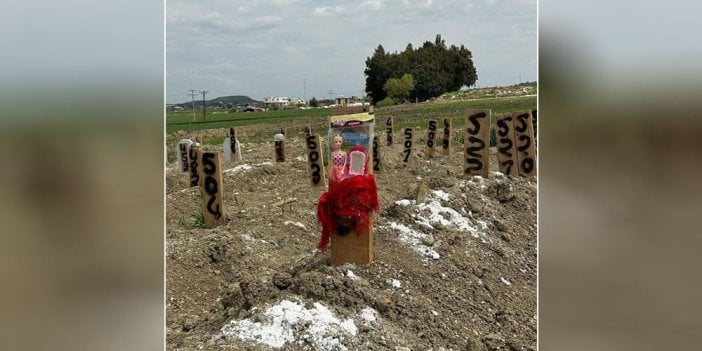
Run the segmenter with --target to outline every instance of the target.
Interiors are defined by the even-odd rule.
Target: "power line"
[[[195,121],[195,109],[194,100],[194,96],[198,94],[195,94],[194,91],[196,90],[190,89],[191,93],[186,95],[190,95],[192,99],[192,107],[193,117],[193,121]]]
[[[200,91],[203,97],[203,120],[205,119],[206,113],[206,104],[205,95],[209,92],[207,91]]]

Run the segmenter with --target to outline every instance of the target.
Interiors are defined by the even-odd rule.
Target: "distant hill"
[[[206,100],[206,104],[208,107],[212,106],[225,105],[230,104],[234,106],[243,106],[251,104],[261,104],[262,102],[249,98],[251,97],[240,95],[230,96],[218,97],[214,99]],[[177,104],[184,107],[188,107],[192,106],[192,101],[189,101]],[[202,100],[195,99],[195,106],[202,106]]]

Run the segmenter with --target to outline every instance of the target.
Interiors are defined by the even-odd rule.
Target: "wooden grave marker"
[[[518,167],[516,163],[516,150],[513,118],[511,114],[505,114],[496,118],[496,124],[497,128],[496,133],[497,142],[496,143],[498,154],[499,171],[506,175],[518,175]]]
[[[354,230],[346,232],[346,226],[340,223],[335,225],[332,233],[331,244],[331,262],[333,266],[336,266],[351,262],[357,264],[367,264],[371,262],[373,258],[373,221],[372,214],[369,214],[368,221],[369,219],[368,231],[357,236]],[[356,106],[354,107],[345,107],[332,109],[332,116],[367,112],[371,115],[374,115],[373,106]],[[366,164],[369,174],[373,174],[373,161],[371,157],[367,157]],[[372,156],[373,150],[368,150],[368,154]],[[373,144],[370,142],[369,149],[373,149]]]
[[[211,151],[204,151],[200,153],[201,166],[202,171],[200,173],[202,177],[201,190],[203,201],[203,208],[205,224],[205,228],[214,228],[224,222],[223,192],[222,171],[219,153]]]
[[[390,147],[393,143],[393,117],[388,117],[386,123],[386,145]]]
[[[381,160],[379,147],[378,138],[377,136],[374,136],[373,141],[373,147],[372,145],[373,150],[372,155],[373,153],[373,165],[372,170],[375,172],[379,172],[381,169]]]
[[[322,150],[319,136],[311,134],[311,130],[309,130],[309,134],[306,136],[307,154],[309,166],[311,186],[322,186],[326,187],[326,179],[324,175],[323,153]]]
[[[533,137],[535,149],[535,153],[539,152],[538,151],[538,147],[537,126],[537,110],[535,109],[531,111],[532,120],[533,126]]]
[[[199,148],[200,144],[196,142],[191,144],[190,148],[188,152],[190,163],[190,187],[199,186],[201,181],[199,169],[200,168],[199,161],[200,152]]]
[[[436,120],[432,119],[428,121],[428,131],[426,145],[424,154],[426,159],[432,158],[434,154],[435,149],[436,139],[437,125],[438,125]]]
[[[403,161],[403,165],[406,166],[410,163],[413,155],[413,128],[405,128],[403,133],[404,137]]]
[[[491,110],[468,110],[465,122],[466,132],[464,142],[464,173],[470,176],[479,175],[485,178],[489,178],[489,135],[491,115]]]
[[[452,121],[451,118],[444,118],[443,121],[443,130],[442,143],[443,155],[446,156],[450,155],[450,149],[451,125]]]
[[[189,139],[183,139],[179,141],[177,148],[177,159],[179,163],[179,169],[181,173],[189,173],[190,166],[189,151],[190,147],[193,143],[193,141]]]
[[[224,162],[241,161],[242,159],[241,152],[239,142],[237,138],[237,131],[235,127],[230,127],[229,134],[225,139],[223,143],[224,157]]]
[[[274,141],[275,145],[274,146],[275,156],[276,162],[284,162],[285,160],[285,156],[284,141],[285,137],[283,133],[279,133],[274,135]],[[283,131],[282,128],[281,131]]]
[[[533,132],[533,124],[530,111],[513,112],[515,137],[517,161],[519,173],[528,176],[536,176],[537,172],[536,167],[536,157]]]

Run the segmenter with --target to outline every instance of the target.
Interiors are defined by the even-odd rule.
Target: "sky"
[[[166,103],[190,102],[189,90],[208,91],[207,99],[232,95],[246,95],[258,101],[270,96],[325,99],[334,96],[365,96],[365,60],[371,56],[378,45],[383,45],[386,52],[402,51],[410,42],[415,48],[441,34],[447,45],[464,45],[471,51],[478,76],[477,87],[507,85],[537,80],[537,0],[371,0],[349,1],[275,0],[264,1],[209,0],[168,0],[166,4]]]

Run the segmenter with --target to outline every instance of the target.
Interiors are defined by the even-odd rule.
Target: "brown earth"
[[[353,318],[359,329],[356,335],[339,335],[339,341],[350,350],[493,350],[536,350],[536,180],[520,177],[507,177],[491,172],[497,170],[495,150],[491,150],[490,178],[466,177],[462,171],[462,149],[454,148],[448,157],[438,155],[426,161],[420,150],[407,168],[401,165],[401,144],[381,148],[382,170],[376,174],[382,211],[374,216],[375,259],[370,265],[330,267],[330,252],[318,253],[316,247],[322,230],[316,220],[316,202],[324,190],[309,186],[305,146],[301,138],[302,126],[290,125],[286,144],[286,162],[275,163],[272,136],[277,130],[269,126],[239,127],[243,162],[223,163],[224,171],[239,166],[238,172],[224,172],[225,224],[213,229],[205,229],[193,224],[202,207],[199,188],[188,188],[188,176],[177,172],[176,162],[166,165],[167,230],[166,237],[166,337],[168,350],[270,350],[269,346],[222,335],[221,330],[229,321],[246,319],[265,320],[262,314],[266,308],[286,299],[300,301],[309,306],[318,301],[341,319]],[[431,215],[415,202],[395,203],[403,199],[415,200],[419,189],[421,204],[435,203],[460,213],[479,233],[475,235],[451,225],[436,224],[431,228],[418,224],[418,218]],[[403,225],[426,234],[415,246],[419,249],[432,249],[441,256],[436,260],[421,255],[391,227],[391,223]],[[283,350],[316,350],[322,348],[297,337],[296,342],[284,344]],[[378,312],[377,320],[367,324],[358,319],[359,311],[369,306]],[[167,150],[175,150],[176,142],[188,134],[180,132],[167,136]],[[246,135],[270,134],[269,142],[247,143]],[[200,132],[203,136],[226,135],[225,129]],[[401,283],[401,287],[392,286],[393,279]],[[444,209],[440,216],[451,219]],[[422,137],[414,145],[421,145]]]

